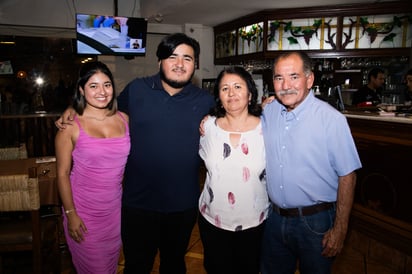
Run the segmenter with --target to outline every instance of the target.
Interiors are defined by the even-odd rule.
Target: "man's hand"
[[[346,231],[342,231],[337,228],[338,227],[333,227],[333,228],[326,232],[323,238],[322,242],[323,250],[322,255],[326,257],[334,257],[339,254],[342,250],[344,245],[344,241],[346,236]]]
[[[68,107],[64,112],[55,122],[55,126],[60,130],[64,130],[66,127],[66,125],[72,125],[72,122],[76,113],[74,109],[72,107]]]
[[[261,106],[262,106],[263,109],[267,104],[269,104],[275,100],[275,96],[271,96],[267,98],[262,102]]]

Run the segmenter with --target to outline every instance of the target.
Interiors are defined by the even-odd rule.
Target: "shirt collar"
[[[288,112],[285,106],[281,105],[281,114],[287,121],[294,120],[294,119],[299,120],[302,115],[308,107],[309,106],[314,102],[315,98],[314,94],[310,91],[309,92],[305,98],[296,108],[291,111]]]
[[[162,82],[161,81],[160,77],[160,73],[158,73],[153,76],[153,81],[151,85],[151,88],[155,90],[163,90]]]

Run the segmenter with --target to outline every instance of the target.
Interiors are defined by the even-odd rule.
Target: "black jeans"
[[[159,249],[160,255],[160,262],[159,273],[164,274],[182,274],[186,273],[185,256],[193,228],[197,218],[198,209],[196,208],[181,212],[165,213],[142,210],[130,208],[122,208],[122,221],[121,230],[125,263],[124,274],[150,274],[153,267],[154,260]]]
[[[200,213],[198,222],[200,235],[204,249],[204,266],[208,274],[259,274],[259,268],[262,239],[265,223],[260,224],[259,226],[250,228],[242,231],[229,231],[221,229],[208,222]]]

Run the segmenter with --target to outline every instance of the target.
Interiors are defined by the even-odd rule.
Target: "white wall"
[[[113,1],[104,0],[2,0],[0,2],[0,35],[33,36],[75,38],[75,16],[76,12],[82,13],[103,14],[114,14],[114,10]],[[213,64],[214,37],[212,28],[201,25],[191,24],[187,24],[183,26],[177,25],[158,24],[149,22],[148,27],[147,50],[146,57],[136,57],[130,61],[122,57],[108,56],[100,56],[99,60],[107,63],[112,70],[116,79],[117,90],[121,90],[128,82],[136,77],[151,75],[158,71],[158,66],[157,59],[155,55],[158,43],[165,35],[176,32],[183,32],[192,37],[198,40],[201,46],[200,63],[200,68],[196,70],[194,82],[200,86],[202,78],[216,78],[217,70]],[[140,16],[140,1],[136,0],[119,0],[118,16]]]

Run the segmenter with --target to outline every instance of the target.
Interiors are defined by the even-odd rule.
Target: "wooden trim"
[[[270,20],[276,20],[327,17],[337,17],[338,22],[337,33],[342,33],[343,17],[348,16],[375,15],[405,13],[412,13],[412,6],[408,0],[402,0],[400,1],[395,1],[379,3],[363,4],[349,4],[333,6],[324,6],[288,9],[270,9],[250,14],[228,22],[215,26],[214,31],[215,36],[230,31],[237,30],[241,27],[263,22],[264,24],[264,34],[263,38],[264,44],[263,51],[255,53],[238,55],[218,58],[214,58],[215,65],[239,65],[250,60],[258,60],[273,59],[285,51],[271,51],[267,50],[267,25]],[[336,49],[332,50],[305,50],[311,58],[367,57],[404,56],[411,56],[411,48],[358,49],[342,49],[342,36],[337,34]]]
[[[394,218],[381,214],[378,212],[355,203],[352,210],[350,225],[352,229],[364,233],[369,237],[388,246],[392,247],[408,255],[412,256],[412,225]]]
[[[216,26],[214,28],[215,33],[220,33],[236,29],[239,27],[256,23],[263,21],[264,22],[275,19],[295,19],[313,17],[324,17],[345,16],[368,15],[373,15],[397,13],[406,13],[412,11],[412,6],[408,0],[401,1],[395,1],[379,3],[363,4],[350,4],[330,6],[307,7],[301,8],[277,9],[269,9],[250,14]]]
[[[338,50],[306,50],[305,52],[312,58],[339,58],[370,57],[374,57],[378,56],[382,57],[397,56],[410,56],[411,50],[410,48],[397,48],[395,49],[372,49]],[[226,64],[236,65],[241,64],[249,60],[257,60],[274,59],[285,51],[269,51],[265,50],[267,51],[233,56],[215,58],[215,65],[228,65]]]

